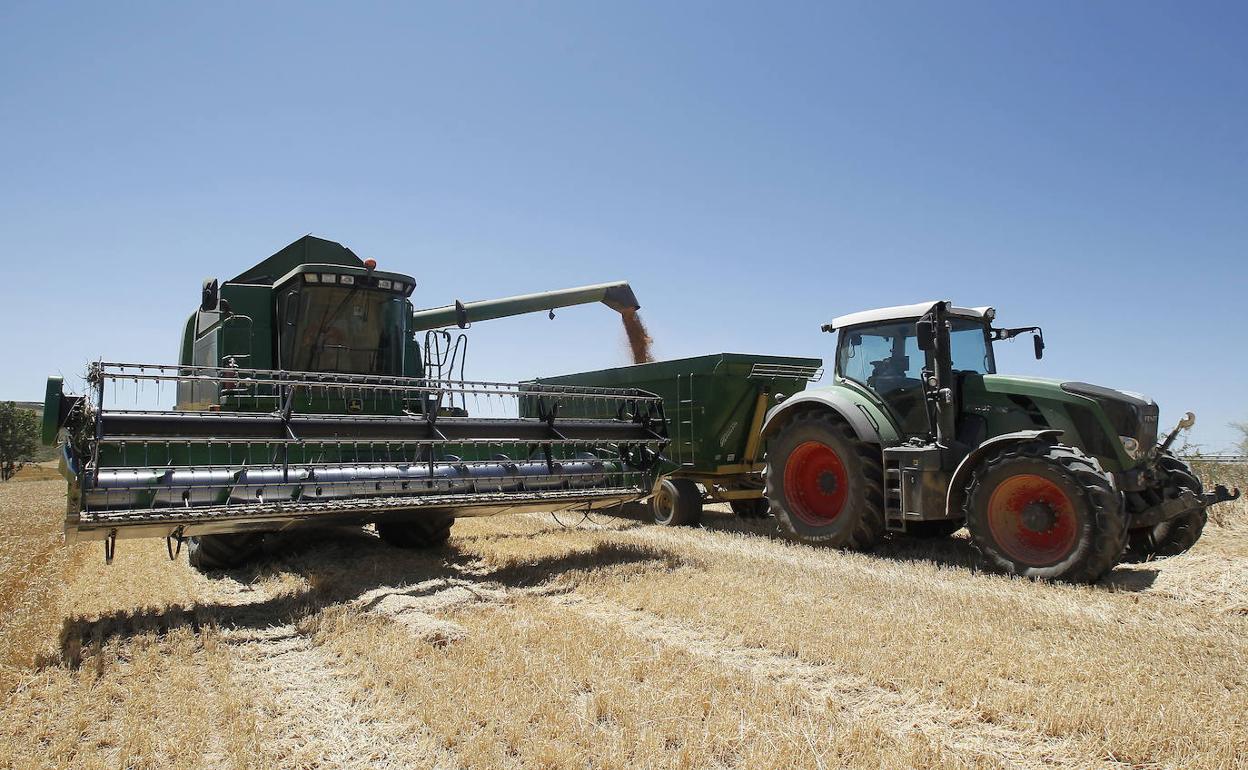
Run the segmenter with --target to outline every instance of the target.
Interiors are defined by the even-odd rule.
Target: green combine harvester
[[[186,541],[191,564],[203,570],[234,567],[257,553],[266,532],[336,524],[373,524],[383,541],[405,548],[444,543],[455,517],[531,511],[595,510],[641,499],[650,493],[668,440],[661,399],[640,389],[497,383],[463,379],[466,338],[445,329],[496,318],[600,301],[620,313],[639,307],[628,283],[613,283],[414,311],[410,298],[416,282],[408,275],[381,271],[339,244],[307,235],[228,282],[205,281],[199,306],[186,322],[178,364],[96,362],[88,367],[86,396],[65,395],[60,377],[48,378],[42,439],[50,445],[61,439],[62,469],[69,482],[66,541],[103,540],[110,562],[119,538],[165,537],[172,558]]]

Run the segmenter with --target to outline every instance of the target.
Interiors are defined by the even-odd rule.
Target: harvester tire
[[[1178,555],[1192,548],[1202,535],[1208,516],[1206,509],[1202,508],[1152,526],[1130,530],[1126,557],[1131,561],[1144,561]],[[1185,462],[1167,453],[1159,459],[1159,465],[1167,472],[1169,492],[1191,491],[1199,497],[1203,492],[1203,486],[1200,480]]]
[[[1121,495],[1115,489],[1111,475],[1104,471],[1096,459],[1073,447],[1035,441],[1009,445],[989,456],[975,472],[965,499],[966,524],[984,568],[1032,578],[1077,582],[1094,582],[1115,566],[1125,549],[1127,530]]]
[[[886,530],[884,518],[884,477],[879,444],[859,440],[850,426],[837,416],[828,411],[807,411],[795,415],[769,444],[766,471],[766,497],[781,529],[788,537],[803,542],[859,550],[871,549],[884,538]]]
[[[450,516],[427,516],[407,521],[391,521],[377,522],[374,527],[382,541],[391,546],[406,549],[424,549],[440,547],[448,541],[454,518]]]
[[[958,519],[950,520],[907,521],[905,535],[919,539],[938,539],[948,537],[961,529],[965,526],[965,521]]]
[[[257,555],[262,547],[263,533],[231,533],[233,534],[207,535],[187,538],[188,560],[191,566],[203,572],[231,569],[238,567],[249,561]]]
[[[664,478],[651,500],[655,523],[664,526],[697,526],[700,522],[703,510],[702,494],[696,483],[689,479],[679,478]]]
[[[770,509],[768,501],[764,498],[750,498],[752,499],[733,500],[729,502],[732,512],[740,518],[745,519],[764,519],[770,516]]]

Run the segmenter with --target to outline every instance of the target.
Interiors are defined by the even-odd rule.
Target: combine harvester
[[[60,377],[48,378],[42,438],[48,445],[62,439],[62,470],[69,482],[66,541],[102,540],[110,562],[119,538],[164,537],[172,559],[185,540],[191,565],[204,570],[234,567],[256,554],[266,533],[298,527],[373,523],[383,541],[404,548],[444,543],[455,517],[533,511],[595,510],[641,499],[650,493],[667,439],[661,399],[638,389],[465,381],[462,374],[467,340],[443,329],[491,319],[599,301],[623,314],[639,307],[628,283],[606,284],[415,311],[410,301],[415,282],[410,276],[382,271],[339,244],[307,235],[225,284],[205,281],[199,307],[186,322],[177,365],[97,362],[88,367],[86,396],[65,395]]]

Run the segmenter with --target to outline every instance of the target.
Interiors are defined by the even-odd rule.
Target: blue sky
[[[1149,393],[1169,423],[1189,408],[1199,414],[1194,439],[1216,450],[1232,443],[1228,421],[1248,418],[1245,312],[1248,264],[1248,6],[1232,3],[663,3],[45,4],[5,2],[0,8],[0,322],[5,331],[0,398],[39,399],[47,373],[76,374],[92,358],[172,361],[180,327],[206,276],[231,277],[306,232],[328,237],[418,280],[418,307],[623,278],[633,282],[661,358],[728,350],[831,356],[831,340],[818,326],[841,312],[935,298],[995,306],[1006,325],[1043,324],[1049,344],[1045,360],[1035,363],[1024,340],[1000,354],[1002,369],[1089,381]],[[473,377],[507,379],[625,363],[619,322],[601,306],[477,326],[468,365]]]

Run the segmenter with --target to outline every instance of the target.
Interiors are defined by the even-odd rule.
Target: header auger
[[[374,523],[382,539],[405,548],[444,542],[454,517],[530,511],[592,510],[647,496],[667,439],[661,399],[638,390],[472,381],[451,377],[463,367],[440,349],[432,362],[422,357],[416,331],[599,301],[619,310],[638,307],[627,283],[607,284],[414,312],[408,299],[415,282],[406,275],[380,272],[340,245],[308,236],[225,284],[205,282],[199,308],[186,323],[179,364],[94,363],[87,372],[88,394],[65,396],[59,378],[50,378],[45,403],[44,441],[63,436],[62,467],[70,486],[66,531],[68,541],[102,539],[109,559],[120,537],[167,537],[172,548],[188,539],[191,562],[204,569],[234,566],[258,549],[262,534],[296,527]]]

